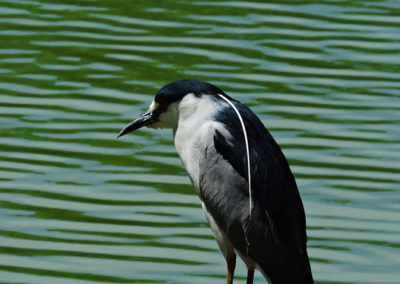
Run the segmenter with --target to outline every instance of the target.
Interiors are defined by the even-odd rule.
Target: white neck
[[[215,112],[218,111],[218,107],[212,99],[206,96],[201,98],[199,98],[192,94],[187,94],[180,102],[178,106],[179,114],[178,122],[176,128],[174,128],[174,140],[177,151],[196,189],[198,189],[199,171],[199,163],[201,155],[204,153],[204,147],[214,142],[208,140],[213,139],[215,126],[218,123],[213,121],[212,118]]]

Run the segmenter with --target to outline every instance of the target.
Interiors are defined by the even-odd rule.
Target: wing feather
[[[294,246],[301,250],[305,249],[307,239],[306,234],[306,226],[304,209],[294,177],[290,169],[287,161],[279,146],[274,139],[254,113],[241,103],[235,102],[244,120],[249,140],[251,160],[252,187],[254,194],[259,206],[265,210],[266,217],[271,227],[273,236],[276,241],[288,246]],[[235,170],[240,175],[247,181],[247,171],[246,150],[243,141],[243,134],[238,120],[229,108],[226,108],[217,115],[216,120],[224,124],[231,136],[227,137],[216,130],[214,141],[215,149]]]

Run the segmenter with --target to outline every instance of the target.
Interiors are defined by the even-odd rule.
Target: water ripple
[[[0,49],[0,134],[0,213],[2,217],[0,256],[0,278],[5,283],[218,283],[225,277],[225,264],[201,211],[198,199],[174,149],[170,131],[141,130],[121,140],[116,140],[116,135],[123,126],[147,108],[157,90],[166,83],[175,79],[191,77],[212,82],[253,109],[272,133],[285,152],[297,180],[307,213],[310,258],[314,276],[318,283],[397,283],[399,278],[399,182],[400,170],[399,102],[400,26],[398,2],[389,0],[360,3],[346,1],[317,3],[307,2],[207,1],[155,3],[141,3],[120,0],[62,4],[39,0],[1,0],[0,33],[4,43]],[[245,281],[246,269],[240,262],[236,273],[238,280]],[[257,273],[255,283],[266,283]]]

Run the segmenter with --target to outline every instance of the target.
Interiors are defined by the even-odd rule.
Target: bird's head
[[[200,98],[197,100],[192,100],[190,104],[197,104],[203,96],[208,95],[215,96],[218,94],[222,94],[229,98],[223,91],[210,83],[187,79],[183,79],[172,82],[166,85],[159,90],[156,95],[148,110],[143,113],[138,117],[130,122],[127,126],[123,128],[118,136],[119,137],[145,126],[152,128],[175,128],[178,121],[179,113],[183,109],[178,106],[185,97],[193,97]]]

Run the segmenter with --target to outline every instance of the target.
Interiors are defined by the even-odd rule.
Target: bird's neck
[[[215,123],[212,118],[217,108],[212,100],[207,98],[199,98],[193,95],[186,95],[179,104],[179,117],[178,122],[174,131],[174,138],[175,146],[180,157],[195,187],[198,188],[199,170],[199,163],[201,155],[204,151],[204,147],[208,146],[210,143],[209,139],[213,138],[213,133],[209,133],[215,128],[210,125]]]

